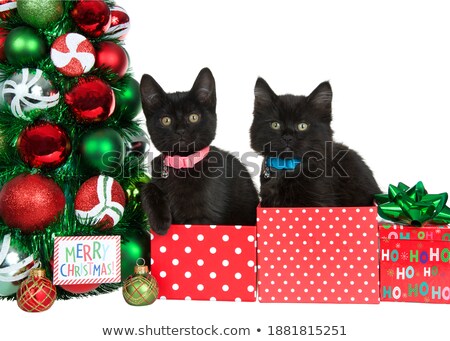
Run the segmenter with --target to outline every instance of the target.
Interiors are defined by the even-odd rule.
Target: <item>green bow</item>
[[[399,183],[398,186],[390,185],[389,187],[388,194],[376,194],[375,199],[378,205],[378,214],[383,218],[391,221],[413,226],[421,227],[426,222],[437,224],[450,224],[450,208],[445,206],[448,198],[448,193],[436,194],[428,194],[420,180],[416,185],[410,188],[403,183]]]

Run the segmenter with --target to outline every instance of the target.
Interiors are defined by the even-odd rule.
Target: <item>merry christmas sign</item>
[[[382,222],[379,227],[381,240],[380,250],[380,277],[381,283],[380,292],[382,301],[401,301],[431,303],[450,303],[450,226],[446,225],[440,226],[432,226],[416,227],[396,225]]]
[[[121,257],[120,250],[120,236],[84,236],[80,237],[55,237],[54,264],[54,276],[53,281],[55,285],[68,285],[83,284],[106,283],[116,283],[121,281],[121,266],[120,261]]]

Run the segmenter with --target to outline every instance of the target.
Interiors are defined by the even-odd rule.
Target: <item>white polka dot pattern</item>
[[[256,301],[256,226],[248,226],[172,225],[167,235],[163,236],[152,234],[151,245],[151,272],[158,281],[160,298],[173,299],[224,301]]]
[[[257,225],[258,243],[258,290],[260,302],[348,303],[379,303],[378,237],[377,226],[377,212],[375,207],[343,208],[258,208],[258,221]]]

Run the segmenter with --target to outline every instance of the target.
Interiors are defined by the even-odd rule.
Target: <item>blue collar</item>
[[[294,170],[300,163],[301,165],[301,158],[283,159],[275,157],[268,157],[266,160],[266,166],[272,169],[283,170]]]

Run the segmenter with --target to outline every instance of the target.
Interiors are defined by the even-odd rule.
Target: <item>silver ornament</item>
[[[38,69],[23,68],[20,72],[14,74],[2,84],[1,91],[1,101],[6,103],[9,105],[14,116],[26,120],[30,121],[34,118],[27,113],[31,111],[39,109],[44,110],[55,106],[58,104],[60,95],[49,80],[45,77],[42,71]]]
[[[39,262],[34,262],[33,256],[27,256],[11,247],[10,243],[11,239],[11,235],[5,235],[2,242],[0,244],[0,296],[9,296],[15,294],[18,290],[21,282],[28,277],[30,270],[39,266]]]

